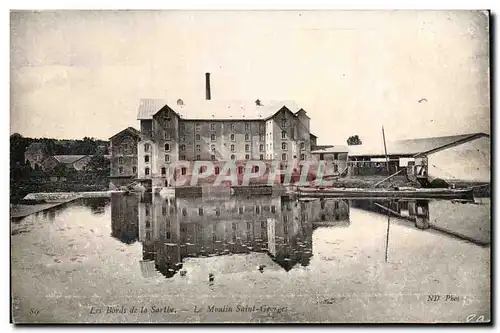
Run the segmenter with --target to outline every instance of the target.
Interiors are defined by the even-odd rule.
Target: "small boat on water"
[[[458,189],[442,188],[401,188],[385,189],[363,188],[332,188],[310,187],[298,187],[296,193],[298,197],[343,198],[395,198],[406,199],[410,198],[427,199],[473,199],[473,189],[471,188]]]

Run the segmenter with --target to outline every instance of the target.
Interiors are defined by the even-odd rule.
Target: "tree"
[[[347,140],[347,144],[350,145],[361,145],[362,143],[362,142],[358,135],[353,135],[355,136],[350,136]]]

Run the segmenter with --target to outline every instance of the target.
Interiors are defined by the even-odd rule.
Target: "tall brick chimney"
[[[206,100],[211,100],[211,96],[210,79],[210,73],[207,73],[205,74],[206,78]]]

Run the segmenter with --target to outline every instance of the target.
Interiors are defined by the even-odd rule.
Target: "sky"
[[[205,72],[211,72],[212,100],[293,100],[306,111],[311,119],[311,132],[318,136],[318,144],[344,145],[349,136],[357,134],[365,144],[381,145],[383,125],[387,141],[403,139],[480,132],[490,133],[489,22],[487,13],[475,11],[132,11],[26,11],[11,13],[10,132],[30,137],[75,138],[91,137],[107,139],[129,125],[138,128],[137,113],[140,98],[180,98],[186,101],[205,98]]]

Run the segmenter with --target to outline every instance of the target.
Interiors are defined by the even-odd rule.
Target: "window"
[[[300,149],[303,150],[305,149],[305,144],[306,143],[302,142],[300,144]]]
[[[200,145],[196,145],[196,151],[200,151],[201,150],[201,146]]]
[[[216,175],[219,175],[220,171],[220,169],[217,165],[214,170]]]
[[[122,147],[122,148],[125,152],[128,148],[128,144],[123,144]]]
[[[137,170],[138,169],[134,166],[132,169],[132,171],[135,175],[137,171]]]
[[[170,162],[170,155],[166,154],[168,155],[165,155],[165,162]]]
[[[167,232],[166,234],[166,238],[169,239],[171,238],[171,236],[170,232]]]
[[[235,160],[235,155],[231,155],[231,160]]]
[[[186,157],[183,155],[181,155],[180,158],[180,160],[186,160]]]
[[[145,175],[149,175],[150,173],[150,169],[149,168],[145,168]]]
[[[201,206],[199,209],[199,213],[198,211],[199,215],[199,216],[203,216],[203,209]]]
[[[338,172],[338,165],[336,164],[334,164],[334,172]]]
[[[259,146],[259,151],[262,151],[260,152],[264,151],[264,146],[265,145],[261,144]]]
[[[169,143],[165,143],[164,147],[165,151],[170,151],[170,144]]]
[[[214,161],[216,160],[216,156],[215,155],[211,155],[211,160]]]
[[[214,131],[216,130],[216,124],[212,123],[211,126],[211,130]]]
[[[175,211],[173,206],[171,206],[169,210],[169,214],[172,215],[173,215]],[[170,221],[168,221],[168,225],[170,228]]]
[[[250,155],[248,154],[246,154],[245,157],[246,160],[249,160],[250,159]]]
[[[233,131],[235,130],[235,124],[231,124],[230,127],[232,132]]]
[[[186,146],[183,144],[181,145],[180,146],[180,151],[185,151]]]
[[[281,123],[281,127],[284,128],[287,126],[286,118],[284,119],[282,119]]]
[[[264,155],[262,154],[260,154],[259,158],[260,160],[264,160]]]
[[[260,214],[260,206],[256,206],[255,208],[255,212],[256,214]]]
[[[181,168],[181,173],[182,175],[186,175],[186,173],[187,169],[184,167]]]
[[[162,207],[162,215],[165,216],[166,216],[167,212],[167,208],[164,204]]]
[[[196,137],[196,141],[200,141],[201,137],[200,134],[196,134],[195,139]]]
[[[233,141],[235,141],[235,135],[233,134],[230,135],[230,140]]]
[[[249,222],[245,223],[247,224],[247,229],[250,230],[251,228],[251,223]]]
[[[286,131],[282,131],[281,134],[282,132],[281,136],[283,140],[284,139],[286,138]]]
[[[149,206],[145,206],[145,215],[148,216],[150,215]]]
[[[197,123],[195,125],[195,130],[198,131],[200,130],[200,125],[201,124]]]
[[[245,141],[249,141],[250,139],[249,135],[247,132],[245,135]]]
[[[283,222],[286,223],[288,222],[288,216],[287,215],[283,215]]]
[[[334,160],[338,160],[338,153],[334,153]]]
[[[124,170],[123,167],[119,167],[119,173],[122,174]]]
[[[180,123],[180,125],[179,125],[181,130],[184,130],[185,128],[185,123]]]
[[[276,213],[276,208],[273,204],[271,207],[271,213]]]
[[[216,135],[215,134],[211,134],[211,141],[216,141]]]
[[[282,142],[282,150],[287,150],[287,144],[284,142]]]
[[[261,229],[265,229],[266,228],[266,224],[268,224],[264,221],[262,221],[261,224]]]
[[[239,166],[238,168],[238,172],[239,174],[243,174],[244,169],[243,166]]]
[[[118,159],[118,164],[121,164],[119,165],[123,164],[123,159],[124,158],[120,157]]]
[[[287,154],[285,153],[283,154],[282,155],[282,160],[285,161],[287,160]]]
[[[265,141],[265,136],[266,135],[262,134],[260,136],[260,141]]]
[[[181,136],[180,138],[182,142],[183,141],[184,143],[185,139],[185,136]]]
[[[216,216],[220,216],[220,209],[218,206],[216,209]],[[213,225],[213,230],[216,231],[216,224]]]
[[[164,167],[161,168],[161,173],[162,175],[166,175],[166,168]]]
[[[185,207],[183,208],[182,209],[182,214],[183,216],[187,216],[187,208]]]
[[[235,150],[235,145],[233,144],[231,144],[230,148],[233,153]]]
[[[165,131],[164,136],[165,140],[171,140],[171,136],[169,132]]]
[[[250,151],[250,146],[251,145],[247,144],[245,146],[245,151],[248,152]]]
[[[300,160],[305,160],[305,154],[301,154],[300,156]]]
[[[250,128],[250,123],[245,123],[245,130],[249,130]]]
[[[243,207],[238,207],[239,214],[243,214]],[[235,225],[234,222],[233,225]],[[233,229],[235,229],[234,227]]]
[[[252,168],[252,172],[255,173],[259,172],[259,166],[253,166]]]
[[[144,150],[145,152],[149,152],[150,150],[150,144],[146,143],[145,145],[144,143]]]
[[[200,155],[196,155],[196,160],[200,160],[201,158],[201,156]]]
[[[144,160],[147,164],[149,161],[149,155],[145,155],[144,158]]]
[[[294,136],[295,132],[293,126],[291,129],[291,139],[294,140],[295,138],[295,134]]]

